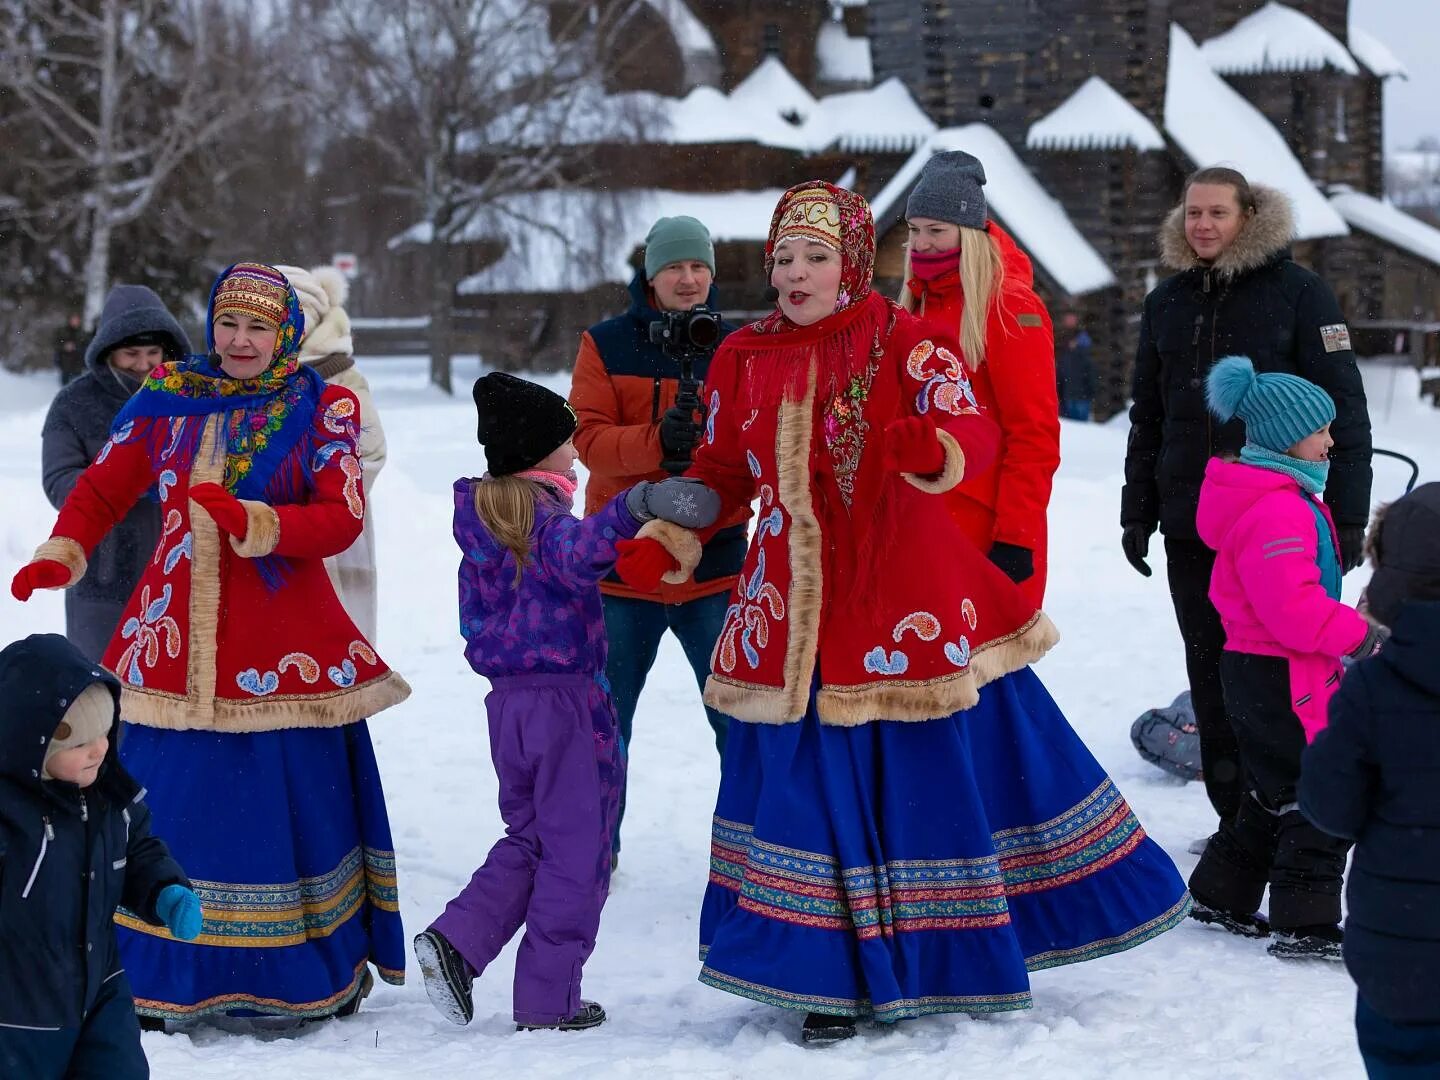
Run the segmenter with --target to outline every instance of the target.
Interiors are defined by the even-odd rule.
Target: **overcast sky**
[[[1386,133],[1385,137],[1387,149],[1410,147],[1423,135],[1440,136],[1440,0],[1351,0],[1351,23],[1381,39],[1409,70],[1409,80],[1390,79],[1385,88]],[[1302,10],[1306,6],[1301,0],[1294,5]]]

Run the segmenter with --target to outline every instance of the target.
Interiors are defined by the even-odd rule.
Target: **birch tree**
[[[596,136],[593,108],[604,96],[599,58],[611,44],[589,5],[540,0],[335,0],[325,8],[324,24],[332,75],[325,83],[343,98],[331,110],[385,162],[390,179],[386,189],[412,206],[417,224],[396,241],[425,248],[432,382],[451,393],[452,313],[461,262],[454,245],[475,239],[488,221],[524,215],[516,194],[572,186],[585,180],[587,152],[573,132],[580,123]],[[534,221],[534,228],[554,228],[553,223]]]
[[[37,188],[6,216],[39,244],[74,227],[84,234],[84,249],[80,261],[86,325],[94,325],[110,285],[115,235],[155,211],[171,180],[202,151],[273,103],[267,103],[267,55],[253,45],[248,24],[217,0],[0,0],[0,95],[8,99],[7,119],[31,133],[27,140],[8,139]]]

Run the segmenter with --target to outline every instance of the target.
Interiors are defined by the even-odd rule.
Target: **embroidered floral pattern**
[[[161,540],[157,545],[151,561],[152,565],[160,562],[165,551],[165,541],[183,526],[183,519],[179,509],[172,509],[167,513],[163,528]]]
[[[274,693],[279,687],[279,678],[275,671],[267,671],[262,675],[253,667],[240,672],[236,677],[236,683],[239,688],[252,696],[261,697]]]
[[[947,659],[955,666],[963,670],[968,667],[972,656],[972,652],[970,642],[966,636],[961,635],[957,643],[946,642],[944,649]]]
[[[291,667],[295,668],[298,675],[306,684],[314,685],[320,679],[320,666],[310,655],[302,652],[292,652],[284,656],[277,666],[279,673],[283,675]]]
[[[954,416],[974,414],[980,410],[969,379],[959,358],[948,349],[937,346],[928,338],[916,345],[907,359],[907,374],[922,385],[915,402],[917,414],[926,415],[932,407]]]
[[[193,546],[194,539],[192,532],[186,532],[177,544],[166,554],[163,568],[163,572],[168,575],[174,570],[182,557],[193,559],[194,555]]]
[[[877,335],[875,345],[865,369],[850,376],[848,383],[843,387],[833,390],[822,417],[822,428],[827,448],[831,455],[833,472],[847,512],[852,503],[854,486],[870,426],[864,415],[866,401],[884,355]]]
[[[718,390],[712,390],[707,411],[705,431],[707,443],[713,445],[716,437],[716,421],[721,405],[720,396]]]
[[[94,465],[103,463],[108,457],[115,446],[122,445],[130,440],[134,434],[135,422],[131,420],[122,425],[113,432],[95,459]]]
[[[877,646],[865,654],[863,662],[866,673],[894,676],[904,674],[909,668],[909,657],[902,651],[896,650],[888,654],[882,646]]]
[[[978,620],[977,611],[973,601],[969,598],[965,598],[962,603],[961,610],[962,616],[972,632],[976,629]]]
[[[357,438],[357,433],[355,420],[357,409],[354,399],[342,398],[329,403],[321,419],[326,430],[333,434],[347,437],[352,441]]]
[[[730,674],[738,667],[737,643],[752,671],[760,666],[760,650],[769,646],[771,620],[782,621],[786,618],[786,603],[777,587],[766,579],[766,541],[781,534],[783,527],[783,514],[775,504],[774,488],[767,484],[761,486],[761,511],[755,540],[756,560],[754,570],[748,577],[742,571],[737,587],[737,600],[728,608],[724,625],[716,647],[716,659],[721,670]]]
[[[896,644],[900,643],[905,632],[912,630],[921,641],[930,642],[937,639],[941,632],[941,623],[935,615],[926,611],[917,611],[908,615],[897,623],[893,629],[892,636]]]
[[[365,641],[357,639],[348,646],[348,655],[352,658],[361,660],[371,666],[378,664],[378,658],[374,651]]]
[[[284,426],[288,417],[301,403],[304,394],[298,387],[288,386],[256,408],[232,411],[229,415],[227,429],[227,451],[224,480],[225,487],[233,493],[238,485],[252,470],[255,458],[265,451]],[[234,380],[215,380],[223,385]]]
[[[153,668],[160,658],[161,640],[163,636],[165,653],[171,660],[179,656],[182,638],[178,624],[167,612],[172,599],[172,586],[166,583],[159,597],[152,600],[150,586],[146,585],[142,590],[139,614],[128,619],[121,630],[121,638],[130,642],[117,660],[116,667],[125,681],[132,686],[145,686],[142,667]]]

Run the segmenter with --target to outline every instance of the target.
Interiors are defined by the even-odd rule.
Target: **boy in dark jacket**
[[[119,682],[59,635],[38,633],[0,650],[0,926],[0,1076],[42,1080],[76,1077],[141,1080],[149,1075],[129,984],[120,965],[112,920],[118,904],[184,940],[197,938],[202,926],[201,904],[161,840],[150,835],[142,788],[122,769],[113,747],[119,719]]]
[[[1356,1026],[1361,1053],[1371,1077],[1440,1076],[1440,664],[1440,483],[1429,483],[1384,509],[1371,527],[1366,547],[1375,570],[1365,595],[1370,616],[1393,631],[1381,653],[1352,667],[1331,702],[1329,723],[1304,754],[1299,795],[1300,809],[1319,829],[1356,843],[1347,887],[1348,911],[1343,958],[1358,987]]]

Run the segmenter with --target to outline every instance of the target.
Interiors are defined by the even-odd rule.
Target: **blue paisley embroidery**
[[[166,555],[163,568],[164,574],[169,575],[182,557],[193,559],[193,533],[187,532],[184,536]]]
[[[241,672],[236,676],[236,682],[240,689],[256,697],[262,697],[275,692],[279,686],[279,678],[275,671],[267,671],[262,675],[253,667]]]
[[[971,646],[967,637],[962,635],[959,639],[958,644],[947,642],[944,649],[947,659],[958,668],[962,669],[968,667],[972,656]]]
[[[356,678],[356,669],[354,663],[347,658],[338,666],[332,666],[328,668],[327,675],[336,686],[344,688],[354,685]]]
[[[162,471],[157,479],[157,486],[160,499],[163,503],[169,496],[169,491],[178,481],[178,477],[174,470],[166,469]]]
[[[889,675],[902,675],[908,670],[908,657],[904,652],[897,650],[891,653],[888,657],[883,647],[877,646],[864,656],[864,667],[867,673]]]

